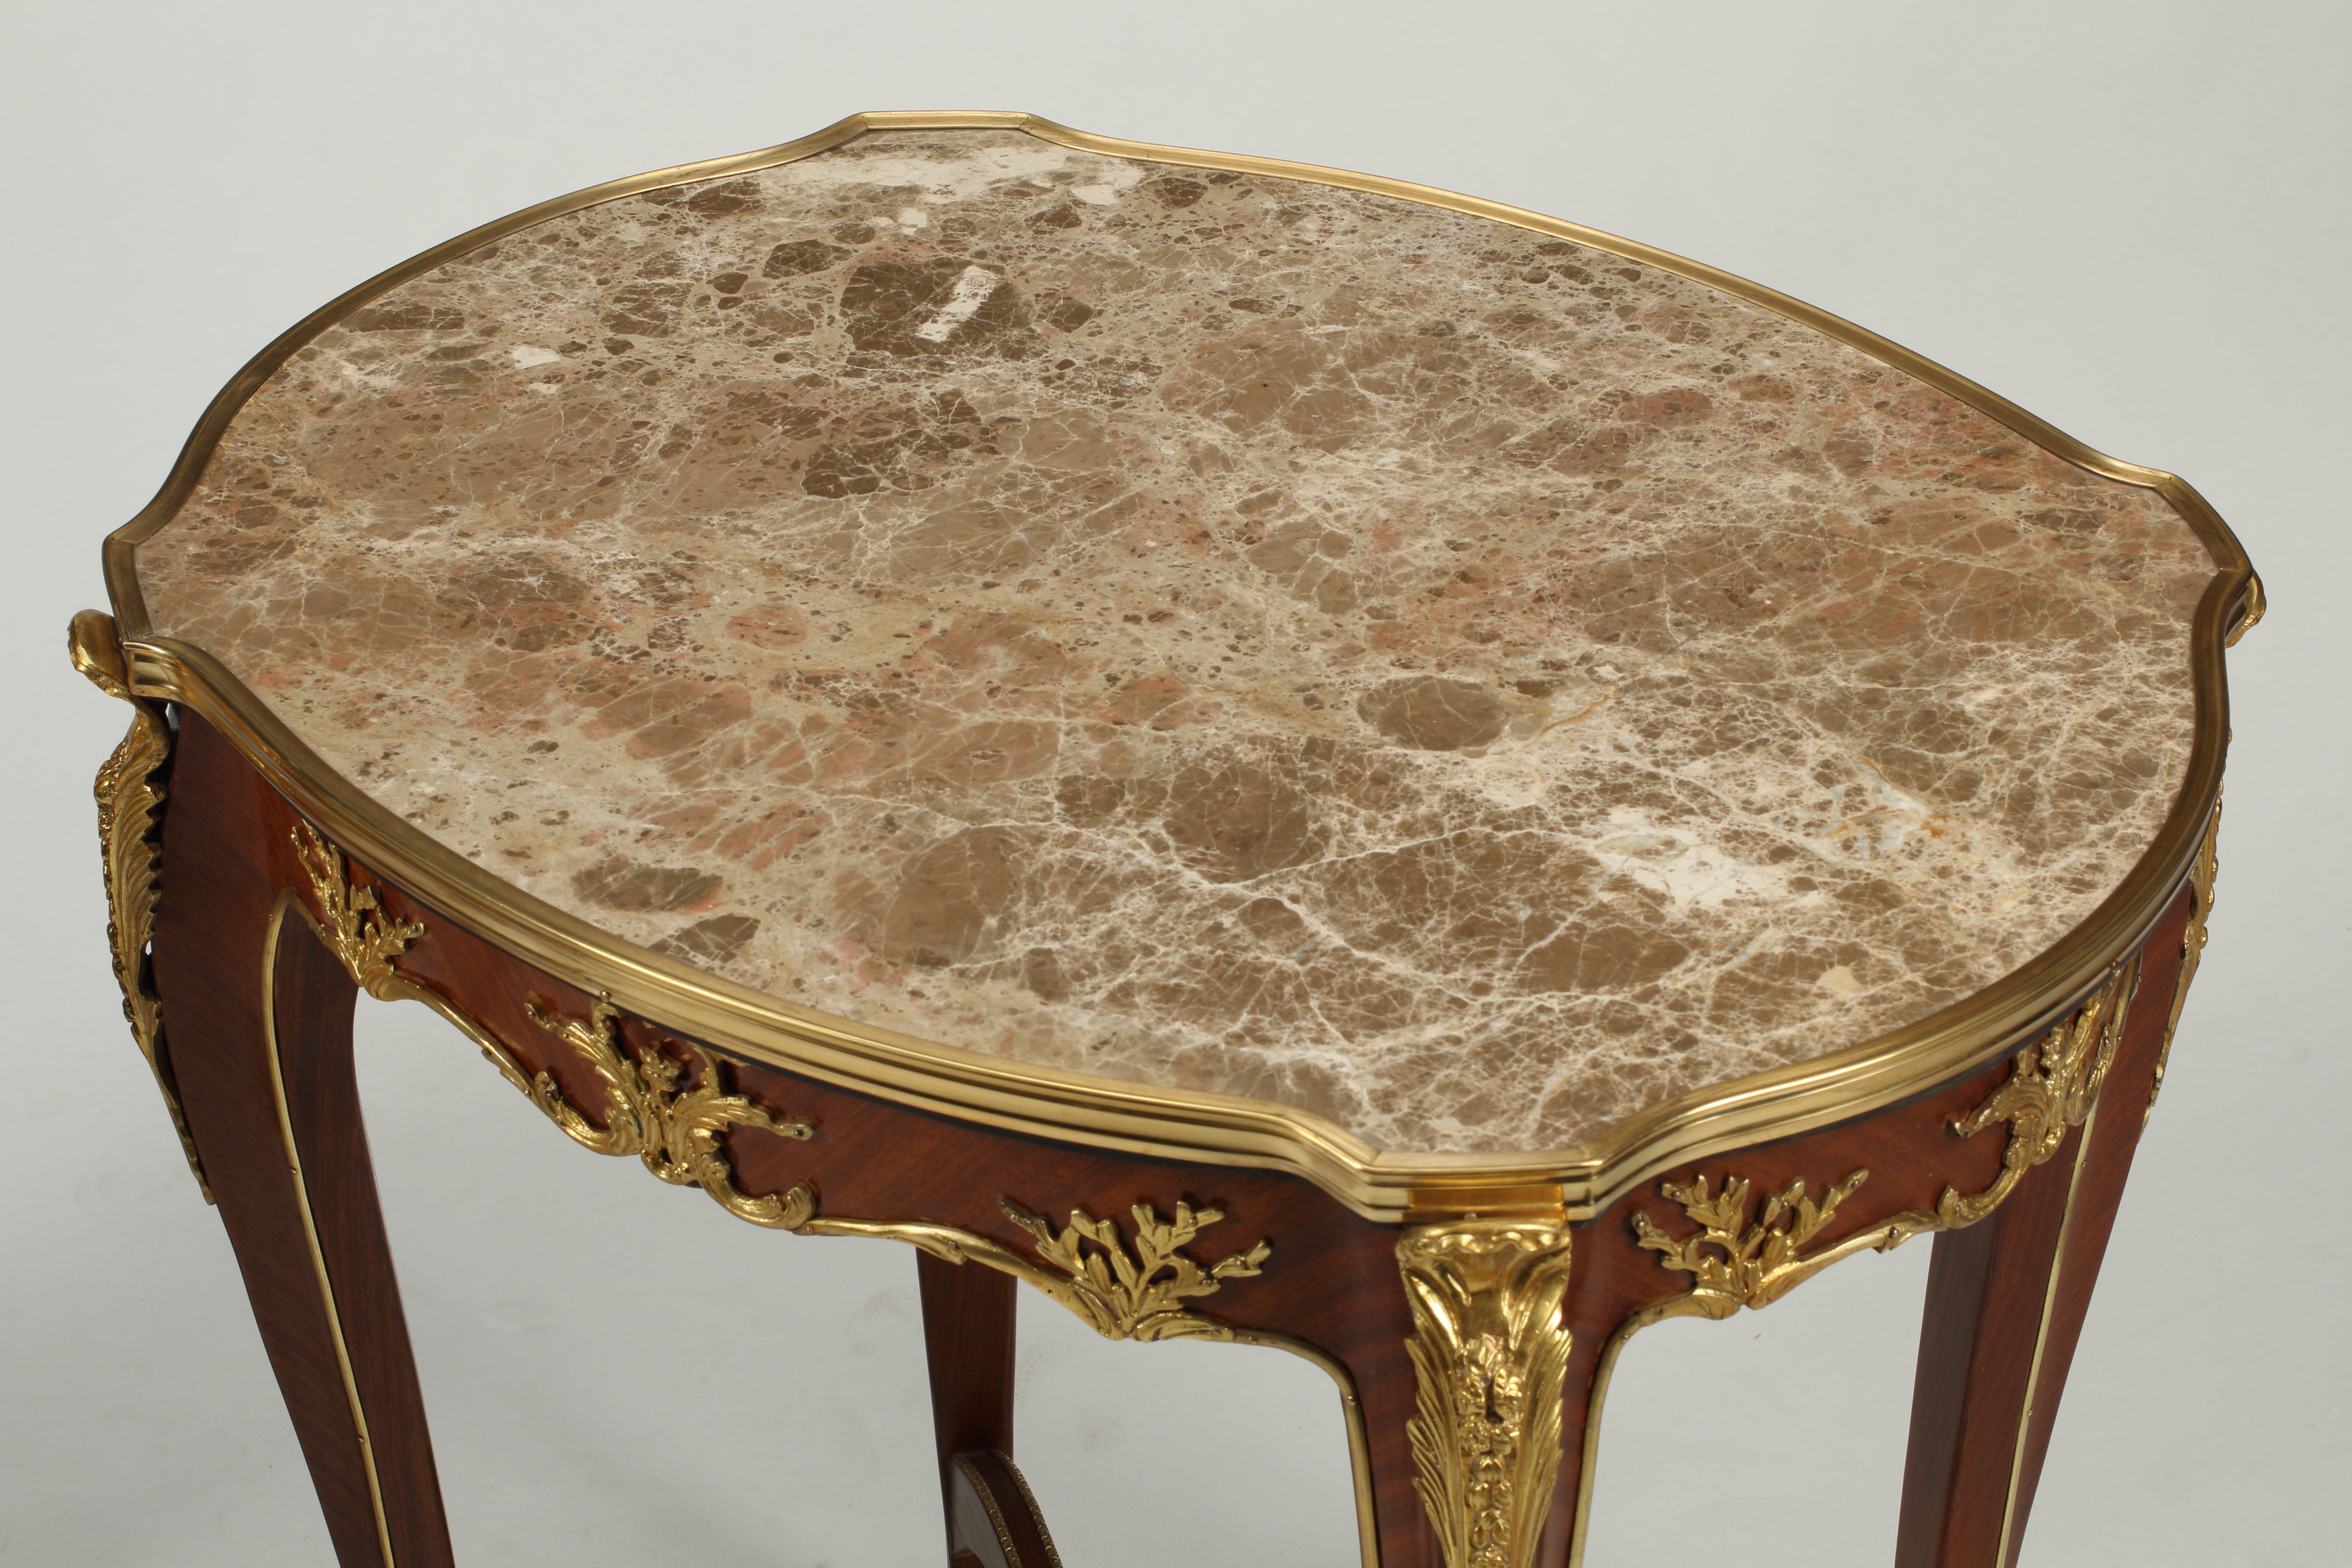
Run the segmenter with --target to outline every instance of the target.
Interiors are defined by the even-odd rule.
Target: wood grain
[[[975,1264],[956,1265],[925,1253],[915,1254],[920,1295],[931,1405],[951,1555],[957,1478],[952,1462],[954,1455],[970,1451],[1013,1453],[1013,1395],[1018,1282],[1012,1277]]]
[[[2160,920],[2145,945],[2141,978],[2094,1116],[1992,1215],[1974,1227],[1939,1237],[1927,1289],[1895,1561],[1898,1568],[2011,1568],[2020,1552],[2066,1378],[2148,1105],[2180,963],[2180,943],[2190,908],[2185,892]]]
[[[1407,1428],[1416,1396],[1394,1228],[1367,1221],[1307,1181],[1283,1173],[1158,1159],[1027,1137],[898,1104],[704,1047],[727,1089],[816,1128],[807,1142],[736,1129],[725,1143],[739,1187],[756,1195],[811,1184],[823,1216],[950,1225],[1034,1256],[1034,1242],[1000,1206],[1006,1197],[1059,1224],[1079,1208],[1132,1232],[1132,1205],[1170,1215],[1180,1202],[1224,1214],[1188,1248],[1202,1264],[1268,1242],[1263,1271],[1189,1303],[1215,1322],[1304,1340],[1344,1366],[1362,1402],[1383,1568],[1444,1568],[1415,1487]],[[308,890],[290,847],[293,813],[202,720],[184,714],[155,955],[190,1115],[344,1567],[380,1562],[364,1470],[271,1099],[257,968],[270,907],[281,889]],[[2077,1133],[1988,1221],[1937,1243],[1904,1513],[1904,1568],[1993,1568],[2012,1468],[2021,1479],[2011,1535],[2013,1551],[2131,1155],[2177,970],[2185,898],[2160,922],[2076,1183]],[[1811,1246],[1823,1249],[1904,1211],[1932,1208],[1943,1187],[1981,1191],[1998,1172],[2005,1131],[1957,1138],[1950,1124],[1988,1097],[2011,1069],[2005,1058],[1860,1120],[1662,1172],[1574,1232],[1574,1274],[1565,1310],[1575,1342],[1564,1397],[1566,1454],[1538,1563],[1563,1563],[1572,1536],[1591,1380],[1611,1334],[1642,1310],[1687,1290],[1693,1281],[1637,1245],[1635,1212],[1678,1236],[1693,1226],[1658,1190],[1661,1182],[1746,1176],[1758,1197],[1798,1178],[1814,1194],[1865,1167],[1871,1174]],[[351,1074],[351,981],[297,920],[278,950],[278,1024],[289,1107],[402,1568],[436,1568],[450,1560],[432,1459]],[[584,1016],[595,999],[575,984],[527,965],[356,865],[392,914],[426,927],[397,967],[451,1001],[593,1121],[605,1101],[586,1063],[530,1018],[531,1003]],[[1013,1281],[976,1263],[961,1266],[919,1260],[942,1490],[952,1530],[961,1494],[951,1456],[1013,1452]],[[519,1101],[513,1135],[572,1147]],[[624,1043],[640,1054],[674,1037],[626,1018]],[[982,1548],[951,1534],[950,1553]]]
[[[291,865],[291,813],[215,730],[183,712],[163,840],[163,890],[153,938],[153,963],[191,1131],[201,1153],[342,1568],[383,1568],[385,1557],[369,1473],[371,1450],[393,1554],[401,1568],[448,1568],[452,1556],[425,1418],[361,1119],[352,1056],[352,981],[297,913],[287,917],[267,989],[263,958],[277,893],[299,877]],[[268,1043],[272,1025],[301,1182],[289,1167]],[[346,1354],[369,1440],[362,1444],[341,1361]],[[314,1228],[330,1290],[322,1291],[310,1237]]]

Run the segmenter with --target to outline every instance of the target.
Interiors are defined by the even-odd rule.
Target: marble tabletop
[[[243,407],[188,500],[136,556],[155,631],[211,651],[344,777],[456,852],[614,934],[834,1016],[1024,1062],[1304,1107],[1391,1151],[1521,1151],[1570,1146],[1675,1095],[1855,1045],[1967,997],[2049,947],[2118,886],[2175,803],[2192,740],[2189,618],[2214,563],[2159,495],[2074,468],[1937,389],[1788,318],[1670,272],[1496,220],[1328,185],[1078,152],[1013,130],[897,130],[754,174],[618,199],[543,222],[395,288],[302,347]]]

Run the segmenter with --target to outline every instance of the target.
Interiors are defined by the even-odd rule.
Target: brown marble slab
[[[1315,1110],[1391,1149],[1500,1151],[1568,1146],[1670,1096],[1855,1044],[1968,996],[2053,944],[2120,882],[2173,804],[2191,742],[2189,617],[2214,567],[2195,534],[2153,493],[2080,471],[1920,382],[1780,316],[1676,276],[1534,232],[1381,195],[1077,153],[1013,131],[887,131],[761,174],[619,200],[541,224],[398,288],[302,349],[244,407],[187,505],[138,552],[155,629],[213,651],[341,773],[456,851],[604,929],[802,1004],[953,1046],[1130,1080],[1263,1097]]]

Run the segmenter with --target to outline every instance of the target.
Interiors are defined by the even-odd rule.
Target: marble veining
[[[2213,564],[2158,496],[2080,471],[1911,377],[1784,319],[1671,274],[1519,228],[1379,195],[1076,153],[1011,131],[887,132],[772,171],[619,200],[540,225],[396,289],[304,347],[242,410],[189,501],[138,553],[155,629],[213,651],[344,775],[455,851],[610,931],[803,1005],[958,1047],[1097,1075],[1287,1101],[1396,1150],[1502,1151],[1572,1145],[1668,1097],[1857,1043],[1969,995],[2050,946],[2120,882],[2178,795],[2191,738],[2189,617]]]

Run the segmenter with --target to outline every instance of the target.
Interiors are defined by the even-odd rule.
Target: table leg
[[[352,1051],[354,982],[312,931],[303,903],[280,895],[293,816],[243,767],[225,741],[199,719],[183,715],[163,834],[163,890],[152,941],[152,967],[186,1118],[215,1194],[342,1568],[448,1568],[452,1557],[425,1420],[361,1120]]]
[[[1526,1218],[1476,1217],[1407,1227],[1395,1244],[1413,1329],[1407,1349],[1413,1396],[1411,1416],[1402,1426],[1423,1524],[1410,1557],[1393,1549],[1395,1509],[1383,1508],[1382,1554],[1407,1562],[1441,1560],[1445,1568],[1529,1568],[1564,1559],[1574,1531],[1574,1479],[1562,1489],[1568,1420],[1584,1416],[1593,1360],[1575,1354],[1577,1341],[1561,1311],[1570,1281],[1571,1235],[1563,1219],[1534,1215]],[[1360,1365],[1355,1373],[1369,1413],[1399,1401],[1405,1379]],[[1393,1492],[1398,1454],[1375,1427],[1370,1458],[1379,1491]]]
[[[919,1251],[916,1254],[943,1505],[952,1552],[958,1490],[955,1456],[971,1453],[1011,1455],[1013,1445],[1013,1386],[1017,1279],[977,1264],[954,1264]]]
[[[2154,1088],[2179,975],[2180,945],[2189,909],[2185,897],[2148,940],[2142,978],[2099,1099],[2084,1125],[1995,1212],[1972,1226],[1938,1235],[1931,1262],[1895,1557],[1897,1568],[2014,1568],[2065,1381]]]

